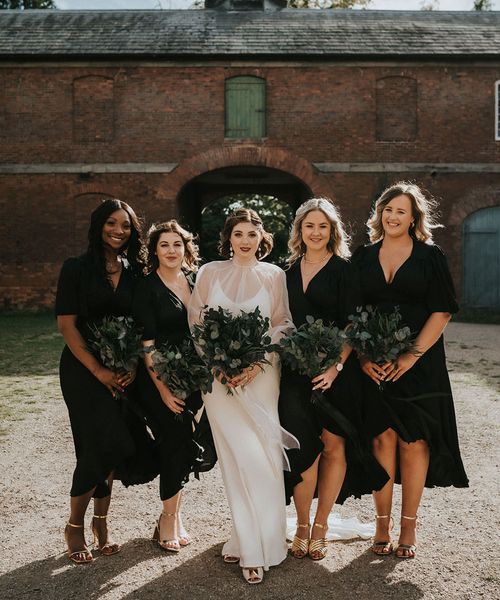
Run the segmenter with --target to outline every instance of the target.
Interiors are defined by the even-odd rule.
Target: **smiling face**
[[[185,245],[180,235],[173,232],[164,232],[159,237],[156,248],[156,255],[157,255],[160,267],[163,267],[171,269],[180,269],[183,263],[185,254]]]
[[[236,224],[233,228],[229,240],[235,257],[241,259],[239,260],[248,261],[254,258],[257,252],[260,243],[262,239],[262,235],[258,228],[251,223],[247,222],[242,222]]]
[[[414,220],[412,212],[412,204],[410,199],[406,194],[397,196],[387,203],[382,212],[382,226],[384,231],[384,235],[392,237],[399,237],[409,234],[409,230]]]
[[[105,248],[117,254],[129,240],[131,235],[131,222],[128,214],[124,209],[119,209],[110,214],[104,224],[102,231],[102,240]]]
[[[302,240],[308,250],[315,252],[326,252],[328,241],[329,243],[331,232],[331,225],[326,215],[321,210],[311,210],[304,218],[301,225],[301,234]]]

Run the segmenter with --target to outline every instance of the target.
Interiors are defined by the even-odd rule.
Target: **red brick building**
[[[355,232],[355,243],[364,242],[364,225],[372,202],[384,187],[399,179],[416,180],[441,201],[442,221],[446,227],[436,238],[447,253],[459,292],[469,304],[500,307],[500,12],[475,13],[283,10],[267,1],[265,11],[233,1],[232,5],[189,11],[0,11],[0,284],[4,308],[50,306],[61,261],[84,250],[88,215],[101,197],[114,196],[127,201],[149,222],[178,215],[195,230],[199,226],[201,209],[212,200],[232,192],[263,192],[296,205],[313,194],[333,197]]]

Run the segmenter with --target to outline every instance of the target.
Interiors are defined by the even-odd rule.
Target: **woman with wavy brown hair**
[[[364,401],[361,388],[361,371],[350,349],[346,344],[337,363],[312,379],[285,368],[282,375],[279,408],[281,425],[300,440],[300,449],[288,451],[292,471],[285,473],[287,502],[292,494],[297,514],[297,529],[290,552],[296,558],[303,558],[308,555],[312,560],[323,560],[327,551],[326,535],[328,526],[328,517],[335,502],[341,503],[349,496],[359,497],[383,486],[388,476],[374,458],[362,430],[364,418]],[[294,324],[298,327],[310,316],[343,329],[359,301],[359,285],[349,260],[348,238],[336,207],[329,199],[313,197],[298,208],[291,230],[289,268],[286,272],[289,303]],[[318,389],[325,395],[322,404],[311,404],[311,392]],[[309,512],[316,489],[318,498],[317,510],[311,527]]]
[[[193,394],[184,400],[175,397],[166,384],[159,380],[153,366],[151,352],[145,352],[144,363],[139,366],[137,378],[137,401],[140,405],[155,439],[160,462],[160,496],[162,503],[162,510],[154,531],[154,538],[162,549],[176,553],[191,540],[183,525],[180,509],[182,488],[194,466],[197,456],[197,446],[193,441],[192,419],[202,404],[199,392]],[[193,235],[178,224],[176,220],[154,224],[149,230],[147,236],[147,265],[148,275],[139,283],[134,300],[134,315],[139,325],[143,327],[143,345],[149,350],[166,343],[178,347],[190,334],[187,316],[187,306],[191,296],[198,259],[198,249],[193,240]]]
[[[402,316],[402,322],[416,334],[415,351],[405,353],[396,360],[383,365],[376,364],[364,357],[360,358],[372,410],[368,422],[375,455],[390,475],[390,479],[383,489],[374,494],[377,525],[372,551],[382,557],[394,552],[390,537],[393,489],[395,480],[402,484],[401,524],[396,556],[403,559],[414,558],[416,554],[416,519],[424,487],[445,486],[467,487],[468,481],[460,455],[452,394],[447,370],[442,334],[452,314],[458,310],[453,284],[444,254],[432,239],[432,230],[440,226],[435,219],[436,203],[425,195],[415,183],[399,182],[389,187],[381,194],[367,223],[371,244],[358,249],[353,258],[360,275],[363,304],[375,306],[383,313],[391,313],[397,306]],[[383,390],[378,387],[384,381]]]

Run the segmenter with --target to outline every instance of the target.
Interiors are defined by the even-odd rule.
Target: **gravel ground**
[[[216,599],[344,599],[401,598],[405,600],[500,598],[499,576],[494,557],[498,523],[496,475],[500,379],[500,326],[451,323],[447,330],[448,361],[454,390],[463,457],[471,482],[470,489],[426,489],[420,510],[417,560],[399,561],[392,557],[379,559],[369,552],[369,541],[332,542],[327,559],[319,563],[288,558],[282,566],[269,570],[262,585],[248,586],[236,566],[224,565],[220,557],[221,545],[229,535],[230,519],[218,468],[187,485],[183,513],[194,542],[178,554],[166,554],[150,541],[154,522],[160,510],[156,483],[133,488],[115,487],[110,522],[116,539],[123,542],[123,552],[111,557],[99,557],[90,565],[74,566],[64,554],[63,528],[67,515],[67,497],[74,461],[68,418],[55,376],[36,377],[33,384],[40,411],[14,423],[0,443],[1,507],[0,599],[62,600],[77,599],[205,600]],[[347,502],[341,510],[342,517],[357,516],[365,522],[374,519],[371,498]],[[399,493],[397,489],[394,515],[399,513]]]

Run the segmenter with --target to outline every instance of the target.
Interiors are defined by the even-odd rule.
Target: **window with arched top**
[[[495,82],[495,140],[500,141],[500,80]]]
[[[414,141],[417,134],[417,81],[413,78],[401,76],[389,76],[376,80],[376,141]]]
[[[226,79],[225,84],[225,138],[261,138],[266,136],[266,81],[260,77],[250,76],[237,76]]]
[[[114,137],[114,82],[111,78],[91,75],[78,78],[73,81],[73,138],[75,142],[111,142]]]

